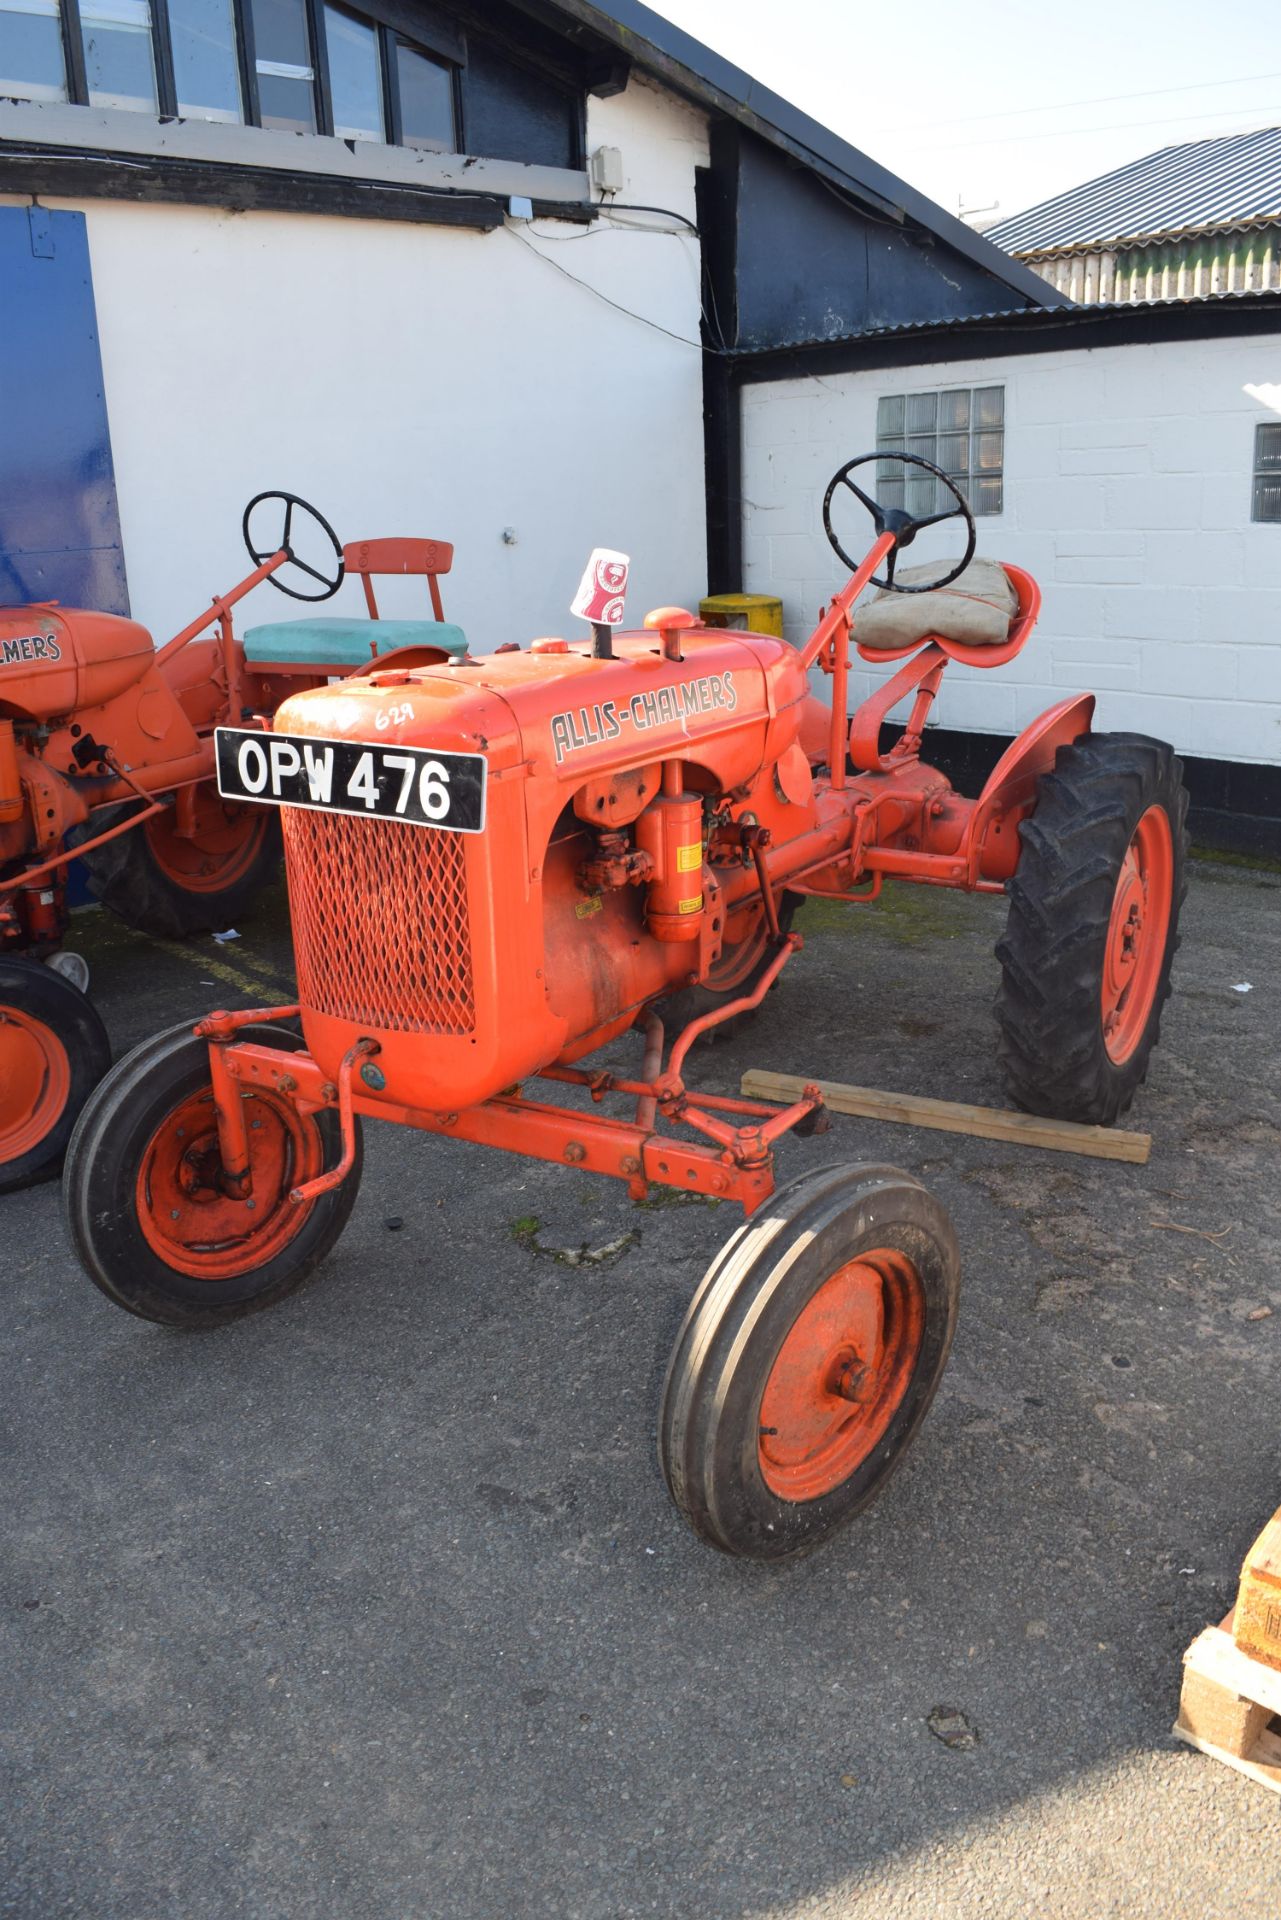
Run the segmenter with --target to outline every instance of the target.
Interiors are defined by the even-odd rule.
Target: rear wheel
[[[248,906],[254,894],[274,878],[281,857],[278,819],[273,809],[223,800],[212,781],[201,782],[194,791],[194,831],[191,837],[178,834],[176,810],[172,808],[84,856],[94,894],[126,922],[144,932],[170,938],[230,925]],[[90,831],[102,831],[124,813],[95,816]]]
[[[100,1017],[78,986],[48,966],[24,958],[0,957],[0,1192],[12,1191],[57,1175],[77,1117],[90,1092],[111,1064],[110,1042]]]
[[[1034,815],[1020,825],[1021,849],[1017,870],[1008,884],[1010,907],[1005,934],[996,949],[1003,971],[995,1009],[1000,1029],[999,1051],[1011,1097],[1028,1111],[1084,1122],[1109,1125],[1127,1110],[1144,1079],[1157,1039],[1178,940],[1178,915],[1186,891],[1187,801],[1180,762],[1168,744],[1138,735],[1093,735],[1060,749],[1053,772],[1041,778]]]
[[[910,1175],[892,1167],[835,1167],[817,1170],[779,1190],[729,1242],[707,1272],[678,1336],[664,1390],[660,1418],[660,1461],[673,1500],[700,1538],[728,1553],[752,1559],[779,1559],[812,1548],[869,1504],[898,1465],[928,1410],[950,1351],[959,1294],[959,1256],[954,1233],[943,1207]]]
[[[255,1086],[242,1089],[252,1174],[252,1197],[229,1193],[222,1182],[208,1046],[185,1024],[142,1044],[118,1064],[85,1107],[67,1154],[63,1196],[73,1243],[89,1278],[116,1304],[144,1318],[175,1326],[208,1327],[269,1306],[299,1286],[335,1244],[353,1207],[362,1171],[359,1130],[355,1164],[341,1187],[298,1206],[289,1201],[290,1190],[335,1165],[341,1150],[336,1114],[303,1114],[271,1087]],[[298,1051],[300,1037],[281,1028],[255,1027],[254,1039],[283,1050]]]

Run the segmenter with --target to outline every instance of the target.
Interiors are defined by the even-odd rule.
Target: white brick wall
[[[1162,734],[1185,753],[1281,765],[1281,527],[1249,520],[1255,423],[1276,419],[1281,337],[1090,349],[806,378],[744,388],[745,590],[781,593],[789,638],[802,638],[843,575],[820,530],[825,482],[848,458],[874,448],[878,395],[1000,383],[1005,387],[1005,512],[978,520],[979,552],[1024,566],[1037,577],[1045,600],[1037,629],[1019,660],[987,672],[950,666],[933,717],[943,727],[1011,733],[1065,693],[1090,688],[1099,694],[1097,726]],[[911,560],[957,550],[955,526],[920,537]],[[890,670],[856,664],[853,698],[863,698]]]

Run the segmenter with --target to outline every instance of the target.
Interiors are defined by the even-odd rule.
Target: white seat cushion
[[[999,562],[976,558],[952,583],[933,592],[905,595],[883,590],[855,613],[852,630],[855,643],[869,648],[891,650],[905,647],[935,634],[970,646],[999,645],[1008,639],[1011,620],[1018,607],[1017,594]],[[907,585],[919,585],[946,575],[947,562],[932,562],[897,571],[896,578]]]

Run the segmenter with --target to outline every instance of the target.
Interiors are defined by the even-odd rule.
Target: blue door
[[[0,547],[0,606],[46,599],[127,615],[129,606],[84,214],[34,207],[0,207]]]

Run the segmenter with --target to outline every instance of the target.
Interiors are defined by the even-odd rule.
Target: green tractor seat
[[[377,619],[329,616],[258,625],[243,632],[245,659],[254,666],[313,664],[336,671],[347,671],[370,662],[373,657],[407,646],[439,647],[453,657],[465,653],[467,642],[461,627],[435,619]]]

